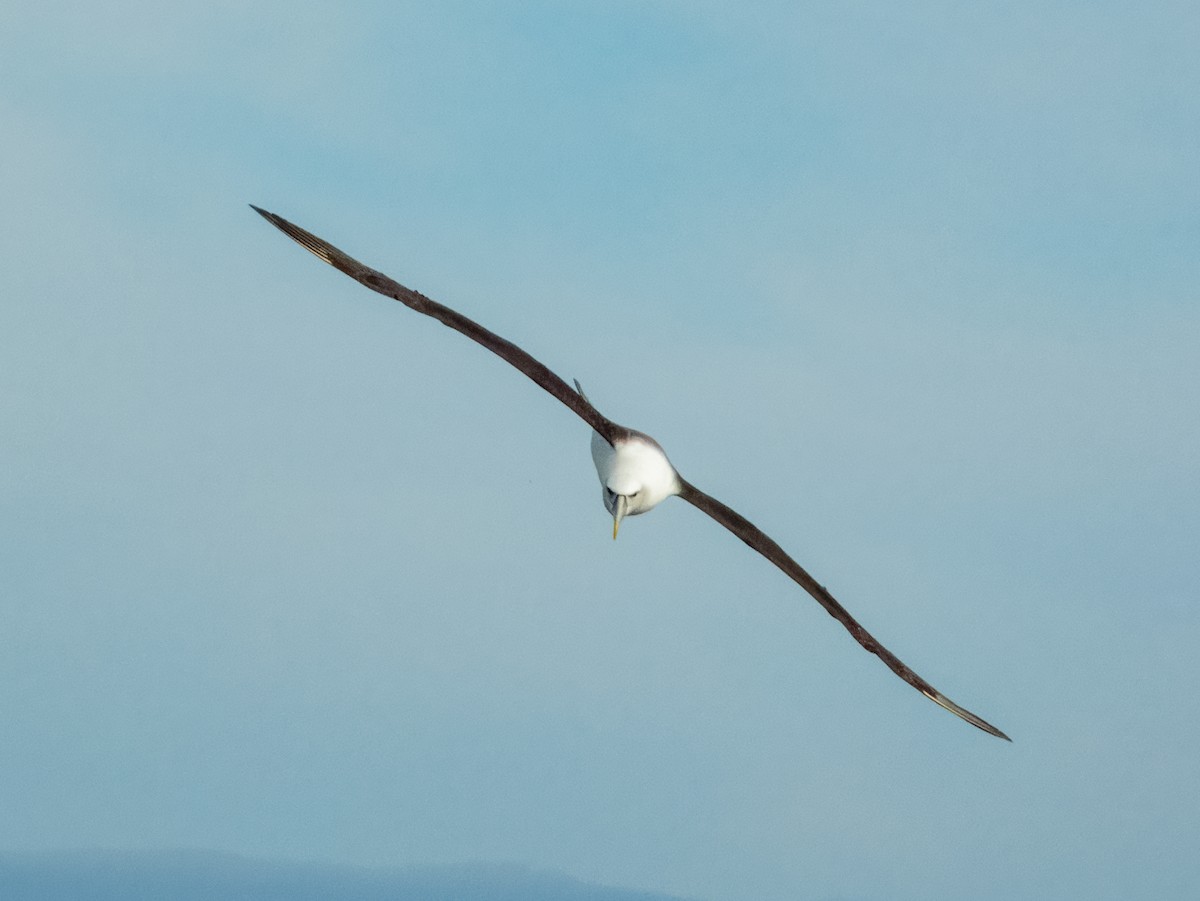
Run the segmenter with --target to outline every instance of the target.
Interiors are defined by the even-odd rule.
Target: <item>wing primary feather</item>
[[[877,640],[819,583],[772,539],[731,508],[682,479],[680,497],[708,515],[774,564],[822,605],[826,611],[844,626],[861,646],[877,656],[898,676],[937,704],[985,732],[1007,741],[1012,741],[1007,735],[983,719],[950,700],[917,674]]]
[[[573,411],[611,444],[614,438],[627,431],[604,416],[579,392],[573,389],[559,376],[518,346],[490,331],[467,317],[397,282],[386,275],[363,264],[322,239],[278,215],[251,204],[251,208],[289,237],[325,262],[374,291],[399,302],[418,312],[431,317],[478,343],[509,363]]]

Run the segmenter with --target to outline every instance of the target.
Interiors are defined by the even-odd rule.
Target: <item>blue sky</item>
[[[1188,3],[819,3],[208,4],[203,6],[0,4],[0,658],[0,849],[188,847],[275,858],[393,866],[505,860],[606,883],[712,899],[1027,897],[1192,897],[1199,886],[1195,699],[1200,478],[1200,213],[1200,14]],[[471,342],[370,293],[307,255],[248,210],[248,202],[276,211],[515,341],[585,389],[608,416],[656,435],[684,475],[764,527],[919,674],[1014,737],[1010,746],[965,726],[901,683],[780,574],[686,504],[670,501],[611,541],[581,422]]]

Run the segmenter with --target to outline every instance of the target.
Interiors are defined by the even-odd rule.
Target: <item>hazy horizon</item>
[[[681,897],[586,883],[554,871],[541,871],[519,864],[481,863],[436,866],[379,868],[281,860],[258,860],[226,852],[174,849],[143,851],[84,849],[74,851],[7,853],[0,851],[0,895],[21,901],[48,901],[68,897],[76,901],[139,901],[183,901],[190,898],[253,898],[257,901],[274,898],[302,901],[333,899],[340,901],[473,901],[687,901]]]

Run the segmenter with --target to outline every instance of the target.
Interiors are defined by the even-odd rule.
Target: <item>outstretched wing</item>
[[[357,261],[330,244],[279,216],[250,204],[254,210],[302,246],[327,263],[376,292],[400,302],[417,312],[430,316],[473,340],[502,358],[568,407],[610,443],[627,431],[602,415],[586,398],[548,368],[519,347],[452,309],[400,284],[389,277]]]
[[[773,540],[738,513],[681,478],[680,497],[711,517],[773,563],[817,600],[829,614],[839,621],[864,648],[877,656],[898,676],[933,701],[971,724],[992,735],[1011,741],[1007,735],[981,718],[951,701],[918,675],[881,644],[849,614],[837,600]]]

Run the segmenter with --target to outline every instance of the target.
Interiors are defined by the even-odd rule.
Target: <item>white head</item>
[[[602,487],[605,507],[614,518],[613,535],[615,540],[621,520],[628,515],[636,515],[646,512],[671,495],[679,493],[680,487],[678,475],[660,446],[651,437],[634,432],[629,438],[617,441],[614,447],[597,433],[593,433],[591,444],[592,455]]]

